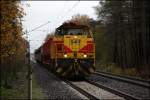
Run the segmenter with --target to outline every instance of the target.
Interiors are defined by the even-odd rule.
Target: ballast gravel
[[[131,95],[145,100],[146,99],[150,99],[150,89],[148,88],[146,88],[139,86],[124,82],[120,81],[119,81],[112,79],[97,75],[93,74],[94,75],[90,75],[92,76],[88,78],[89,80],[102,84],[102,85],[116,89],[125,93],[127,93]]]
[[[88,99],[88,98],[81,94],[76,90],[69,86],[64,82],[60,80],[46,69],[41,67],[40,65],[34,63],[33,70],[34,73],[38,83],[43,90],[43,93],[47,95],[46,96],[49,98],[47,99],[56,99],[60,100],[65,99],[65,100],[76,99],[76,100],[83,99]]]
[[[91,94],[99,99],[108,99],[121,100],[126,100],[122,97],[120,97],[105,90],[97,87],[93,85],[83,81],[84,82],[74,82],[72,83],[79,87]]]

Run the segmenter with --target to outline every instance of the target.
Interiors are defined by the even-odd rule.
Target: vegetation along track
[[[134,77],[129,77],[118,75],[116,75],[104,72],[98,71],[94,73],[94,74],[109,78],[114,79],[120,81],[126,82],[132,84],[140,86],[147,88],[150,88],[150,81],[145,80],[141,79],[133,78]]]

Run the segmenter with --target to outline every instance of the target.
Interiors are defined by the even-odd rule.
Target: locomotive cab
[[[55,41],[57,41],[56,48],[57,52],[59,56],[57,56],[57,64],[55,65],[61,66],[56,69],[56,72],[61,74],[63,76],[67,76],[66,73],[68,76],[72,76],[71,74],[78,75],[87,76],[94,72],[95,70],[95,46],[94,41],[91,30],[90,30],[88,26],[82,25],[63,25],[56,29],[55,37]],[[58,43],[59,40],[63,41],[60,44],[60,42]],[[67,71],[62,71],[65,69]],[[68,74],[69,72],[70,74]]]

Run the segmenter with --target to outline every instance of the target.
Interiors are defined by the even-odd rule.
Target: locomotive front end
[[[70,36],[66,35],[65,37],[64,35],[64,60],[65,58],[68,66],[72,66],[73,71],[74,69],[74,74],[81,74],[88,75],[94,72],[95,70],[95,47],[94,42],[92,38],[88,38],[87,35],[74,35]]]
[[[71,27],[63,28],[63,32],[61,29],[60,33],[64,35],[62,36],[63,44],[64,45],[61,45],[62,50],[61,59],[58,59],[57,62],[58,66],[61,66],[56,69],[56,72],[60,74],[61,76],[70,77],[78,75],[81,76],[88,76],[95,71],[95,45],[94,40],[92,36],[92,34],[88,27],[83,26],[77,27]]]

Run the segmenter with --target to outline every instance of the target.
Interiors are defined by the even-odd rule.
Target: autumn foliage
[[[0,24],[1,22],[0,38],[1,48],[0,52],[1,56],[1,76],[2,83],[0,84],[7,86],[8,84],[16,74],[16,72],[22,68],[24,66],[21,64],[25,63],[26,44],[26,40],[23,38],[22,37],[23,34],[22,27],[21,19],[25,14],[23,10],[20,5],[20,1],[7,1],[1,0],[0,3],[1,9]]]

